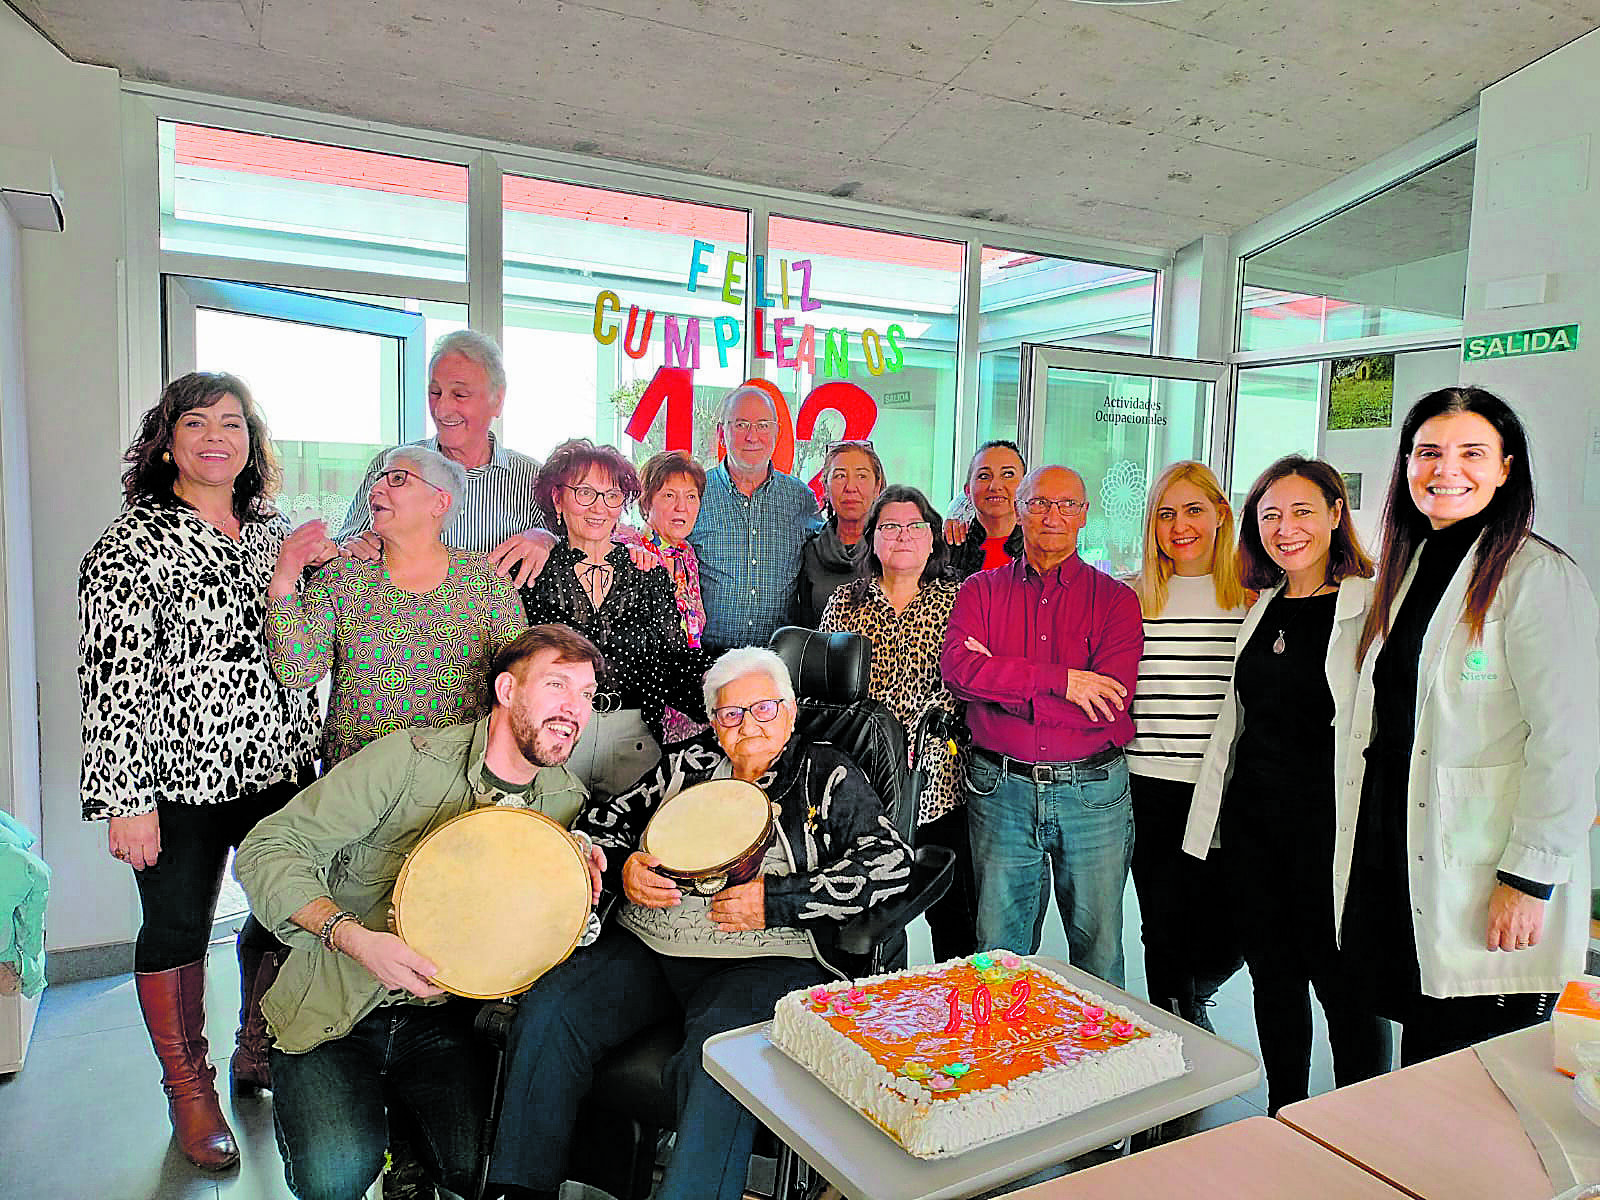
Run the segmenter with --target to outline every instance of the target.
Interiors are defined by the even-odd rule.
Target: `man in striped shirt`
[[[500,350],[493,340],[474,330],[460,330],[443,335],[434,346],[429,368],[429,409],[438,433],[434,437],[417,442],[458,462],[466,471],[467,489],[441,537],[447,545],[487,556],[518,584],[529,565],[536,568],[554,542],[552,517],[535,498],[535,482],[539,468],[537,460],[502,446],[489,427],[503,406],[507,378]],[[365,479],[351,505],[337,539],[342,544],[367,532],[372,524],[368,496],[385,456],[382,452],[371,462]]]

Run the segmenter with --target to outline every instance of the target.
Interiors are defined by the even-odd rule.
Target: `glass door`
[[[279,508],[296,521],[320,516],[337,532],[370,461],[380,450],[426,434],[426,362],[430,320],[420,311],[287,289],[181,276],[166,277],[166,366],[169,380],[192,370],[224,371],[242,378],[261,408],[285,472]]]
[[[372,458],[383,448],[425,436],[427,337],[459,324],[453,311],[425,313],[396,306],[415,302],[370,303],[287,289],[172,275],[165,278],[167,379],[196,370],[221,371],[241,377],[260,407],[285,473],[277,508],[297,524],[317,516],[338,532]],[[214,914],[214,933],[233,928],[249,909],[230,862]],[[326,703],[326,681],[318,695]]]
[[[1083,477],[1090,510],[1078,544],[1082,559],[1120,577],[1138,571],[1143,549],[1143,516],[1149,484],[1168,464],[1184,459],[1204,460],[1226,478],[1225,464],[1211,460],[1223,440],[1214,434],[1218,419],[1225,413],[1229,368],[1222,363],[1065,348],[1023,343],[1019,427],[1027,432],[1028,462],[1033,466],[1056,464],[1072,467]]]

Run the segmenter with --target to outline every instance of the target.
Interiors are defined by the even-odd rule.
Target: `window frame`
[[[891,206],[822,196],[496,141],[365,121],[130,80],[123,83],[127,187],[128,292],[130,312],[147,303],[160,312],[163,278],[170,275],[230,279],[276,287],[415,297],[468,305],[468,325],[500,340],[504,331],[502,175],[513,174],[660,198],[743,210],[749,214],[748,254],[765,253],[770,214],[957,243],[965,247],[958,325],[952,492],[960,492],[961,470],[975,443],[977,420],[979,280],[984,246],[1155,272],[1154,347],[1161,346],[1164,284],[1174,256],[1161,248],[1058,234],[1012,225],[908,212]],[[466,284],[397,274],[377,274],[163,251],[160,246],[157,125],[166,120],[465,166],[468,171]],[[159,323],[130,317],[124,410],[125,434],[162,385]],[[745,377],[762,374],[747,337],[743,343]],[[748,295],[743,318],[750,319]]]

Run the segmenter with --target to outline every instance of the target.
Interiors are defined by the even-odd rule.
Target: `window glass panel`
[[[1015,440],[1020,353],[1017,348],[1024,341],[1140,353],[1152,353],[1156,273],[985,246],[980,277],[977,444],[996,438]]]
[[[1118,576],[1135,573],[1141,565],[1144,503],[1149,482],[1169,463],[1183,459],[1204,459],[1214,387],[1211,383],[1052,367],[1047,372],[1043,438],[1043,463],[1068,465],[1082,476],[1090,508],[1078,542],[1078,554],[1085,561]]]
[[[1237,391],[1234,417],[1232,477],[1229,493],[1236,507],[1242,503],[1256,477],[1277,458],[1294,453],[1315,456],[1317,450],[1324,368],[1322,361],[1299,364],[1239,369],[1236,378]]]
[[[635,443],[623,432],[647,382],[666,361],[668,328],[698,362],[694,368],[695,452],[702,462],[714,462],[716,400],[745,378],[743,293],[730,286],[731,305],[722,298],[729,253],[745,254],[749,216],[743,211],[507,175],[503,179],[505,284],[504,340],[509,387],[502,426],[508,445],[542,459],[560,441],[579,436],[617,446],[640,461],[664,446],[665,413],[659,414],[644,444]],[[595,337],[597,300],[608,291],[618,307],[603,310],[601,328],[615,337],[606,345]],[[697,259],[704,268],[692,293],[687,289],[697,241],[711,244]],[[631,338],[627,331],[632,308],[638,309]]]
[[[320,516],[337,530],[373,456],[383,449],[421,435],[421,430],[405,428],[401,340],[357,329],[340,329],[272,317],[199,307],[195,311],[196,369],[234,373],[248,385],[264,416],[285,473],[279,508],[292,517]],[[360,296],[359,300],[422,315],[426,345],[446,331],[466,326],[465,306]]]
[[[1239,347],[1245,350],[1283,349],[1352,338],[1458,330],[1462,321],[1475,154],[1470,149],[1243,260]]]
[[[877,402],[877,417],[870,435],[890,481],[920,487],[940,508],[950,500],[956,428],[956,358],[964,247],[960,243],[776,216],[770,219],[763,284],[772,301],[753,347],[771,352],[780,320],[785,343],[801,340],[807,327],[813,329],[814,362],[806,363],[801,345],[786,345],[785,358],[800,357],[798,366],[764,362],[766,372],[783,390],[797,419],[806,396],[817,386],[838,379],[859,386]],[[796,443],[795,473],[807,481],[820,469],[827,445],[845,435],[845,419],[836,411],[826,411],[818,418],[811,438]]]
[[[461,166],[248,133],[166,122],[159,124],[160,232],[162,250],[457,281],[465,281],[467,168]]]

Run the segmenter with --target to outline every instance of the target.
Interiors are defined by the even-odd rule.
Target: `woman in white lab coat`
[[[1562,550],[1532,532],[1534,496],[1527,438],[1519,419],[1501,399],[1480,388],[1435,390],[1418,401],[1403,423],[1387,501],[1380,573],[1358,652],[1360,671],[1344,777],[1340,780],[1334,882],[1342,955],[1379,1011],[1402,1024],[1402,1063],[1417,1062],[1544,1019],[1565,981],[1584,970],[1590,890],[1587,833],[1595,817],[1595,778],[1600,759],[1600,669],[1595,598],[1582,572]]]
[[[1231,681],[1199,768],[1182,848],[1197,858],[1220,855],[1220,896],[1251,975],[1256,1026],[1267,1083],[1269,1115],[1308,1096],[1312,1040],[1312,990],[1326,1015],[1336,1083],[1343,1087],[1389,1069],[1389,1028],[1348,984],[1335,947],[1335,920],[1330,888],[1336,832],[1337,783],[1343,776],[1355,677],[1355,651],[1371,590],[1372,565],[1356,536],[1341,476],[1326,462],[1291,455],[1266,468],[1240,508],[1240,561],[1243,586],[1262,592],[1239,629]]]

